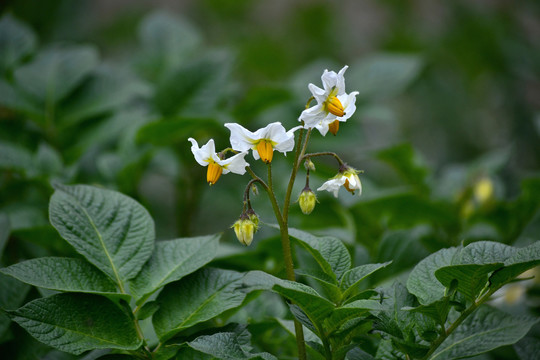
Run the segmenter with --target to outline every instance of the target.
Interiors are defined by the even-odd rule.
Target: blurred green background
[[[187,138],[195,137],[200,145],[214,137],[218,150],[230,146],[225,122],[238,122],[252,130],[280,120],[287,129],[299,124],[297,119],[310,95],[307,83],[319,84],[324,69],[337,71],[347,64],[346,91],[359,91],[356,114],[341,126],[338,136],[313,134],[308,151],[335,151],[354,168],[362,169],[363,196],[319,194],[319,203],[310,217],[302,215],[296,203],[292,204],[290,225],[318,234],[331,234],[344,240],[354,256],[355,265],[393,260],[393,266],[376,275],[372,285],[405,277],[418,261],[438,249],[479,240],[491,240],[519,246],[529,245],[540,234],[540,3],[534,0],[414,1],[311,1],[201,0],[197,1],[87,0],[5,0],[0,3],[0,222],[6,235],[0,232],[0,250],[3,266],[31,257],[75,254],[48,223],[48,203],[54,182],[91,184],[118,190],[146,205],[155,220],[158,239],[224,232],[220,257],[213,265],[241,270],[262,269],[275,274],[282,270],[276,231],[264,226],[249,249],[240,246],[229,228],[241,213],[243,192],[249,176],[225,175],[211,188],[205,182],[207,172],[194,161]],[[291,156],[273,160],[276,190],[283,195],[290,171]],[[316,161],[317,170],[311,177],[311,187],[315,189],[337,172],[333,159]],[[275,223],[265,193],[251,200],[263,223]],[[538,285],[512,311],[537,311]],[[300,171],[293,197],[303,188],[305,172]],[[265,168],[247,155],[254,170],[263,176]],[[508,360],[516,357],[509,349]]]

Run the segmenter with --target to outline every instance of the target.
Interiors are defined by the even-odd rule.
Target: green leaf
[[[359,97],[384,98],[396,95],[402,91],[416,78],[422,67],[422,62],[419,57],[412,55],[384,53],[379,53],[364,58],[358,62],[351,65],[346,75],[347,79],[347,88],[351,91],[359,91]]]
[[[175,334],[196,324],[210,319],[228,310],[239,306],[243,301],[246,295],[242,285],[243,274],[234,271],[213,269],[203,269],[176,282],[167,285],[156,300],[160,307],[153,317],[154,327],[159,338],[162,342]]]
[[[407,360],[406,355],[395,349],[393,345],[391,340],[387,339],[382,339],[379,343],[375,357],[376,360]]]
[[[480,265],[496,263],[503,263],[515,254],[516,248],[500,243],[489,241],[478,241],[468,245],[461,250],[459,257],[458,264],[480,264]]]
[[[167,241],[161,241],[156,243],[156,247],[152,256],[148,262],[144,265],[138,276],[130,282],[130,289],[139,304],[144,301],[147,297],[160,288],[169,283],[178,280],[200,268],[209,262],[216,256],[218,248],[220,235],[216,235],[188,238],[183,238]]]
[[[193,136],[203,128],[207,131],[214,129],[217,131],[222,131],[222,126],[215,118],[191,117],[175,117],[169,120],[163,120],[152,122],[142,127],[137,134],[137,141],[143,143],[149,143],[160,146],[172,145],[185,142],[186,144],[188,137]]]
[[[360,349],[361,348],[356,347],[349,351],[347,354],[346,360],[374,360],[375,358],[371,355]]]
[[[343,277],[341,278],[340,287],[343,292],[342,298],[347,299],[351,296],[355,294],[361,282],[369,276],[379,270],[389,265],[393,261],[388,261],[388,262],[376,264],[368,264],[359,266],[349,270],[343,274]]]
[[[520,359],[523,360],[533,359],[537,357],[540,352],[540,340],[537,338],[528,336],[530,337],[525,337],[513,345],[514,348]]]
[[[352,319],[365,315],[370,311],[379,311],[383,309],[379,301],[373,300],[358,300],[337,308],[333,312],[325,321],[326,329],[331,332],[336,331],[346,322]]]
[[[25,174],[32,172],[34,164],[33,160],[33,156],[30,151],[18,145],[12,144],[5,142],[0,142],[0,169],[16,170]]]
[[[435,360],[454,359],[473,356],[489,351],[504,345],[513,344],[527,334],[528,330],[540,319],[522,316],[514,316],[484,305],[480,307],[459,326],[440,346],[430,358],[430,360]]]
[[[321,290],[322,294],[330,300],[335,303],[340,302],[342,297],[340,288],[336,285],[331,277],[322,271],[318,270],[309,270],[305,271],[299,270],[295,270],[295,274],[307,277],[307,279],[312,281],[308,283],[312,285],[316,284],[316,288]]]
[[[427,305],[421,305],[417,307],[412,308],[403,308],[403,310],[421,313],[435,320],[439,324],[444,325],[448,316],[450,308],[450,297],[443,297],[443,298],[432,303]]]
[[[517,249],[514,254],[505,261],[505,267],[496,271],[490,278],[491,287],[498,287],[509,282],[522,273],[540,264],[540,241],[538,241],[527,247]]]
[[[289,233],[292,237],[296,238],[300,243],[315,259],[325,273],[338,280],[341,279],[342,275],[351,268],[351,257],[346,247],[339,239],[331,237],[317,237],[305,232],[290,227]]]
[[[223,332],[210,335],[198,336],[195,340],[188,342],[188,345],[194,349],[213,356],[220,359],[228,359],[232,360],[239,359],[263,359],[267,360],[278,359],[269,353],[260,353],[256,354],[250,353],[249,348],[238,339],[239,335],[233,332]]]
[[[57,185],[49,205],[50,221],[64,239],[68,242],[94,265],[111,277],[122,289],[126,281],[136,276],[144,264],[148,260],[152,253],[154,245],[154,223],[146,209],[132,199],[117,192],[84,185],[69,186]]]
[[[142,44],[143,54],[138,62],[138,66],[146,76],[153,80],[159,80],[164,78],[180,65],[195,51],[202,41],[201,35],[192,25],[182,18],[174,16],[169,13],[161,11],[156,11],[144,18],[139,27],[139,38]]]
[[[452,281],[457,280],[457,291],[463,294],[469,301],[474,301],[479,293],[486,285],[490,274],[494,271],[502,267],[503,263],[496,263],[492,264],[481,265],[473,264],[456,265],[443,267],[435,271],[436,278],[446,287],[450,287]]]
[[[17,85],[24,91],[42,104],[55,104],[66,96],[76,88],[88,75],[98,63],[98,55],[95,48],[87,46],[78,46],[80,47],[65,48],[59,47],[47,49],[39,53],[31,62],[20,67],[15,70],[14,75]]]
[[[13,310],[17,308],[21,305],[30,289],[30,286],[12,277],[0,273],[0,295],[0,309],[7,310]],[[8,330],[11,319],[2,311],[0,311],[0,338]]]
[[[459,254],[460,248],[450,248],[437,251],[424,259],[417,264],[411,272],[407,281],[407,287],[408,291],[416,296],[421,304],[427,305],[441,299],[445,293],[445,286],[438,281],[434,272],[440,268],[454,264]]]
[[[54,257],[44,257],[24,261],[0,270],[4,274],[9,275],[25,283],[43,288],[61,291],[91,293],[104,295],[122,298],[129,302],[130,297],[126,294],[119,294],[115,285],[108,277],[86,261],[81,259]]]
[[[21,61],[26,56],[32,53],[36,47],[36,37],[32,30],[27,26],[13,17],[9,13],[5,13],[0,20],[0,54],[3,54],[0,58],[0,74],[6,70],[11,69]]]
[[[14,111],[23,113],[39,123],[41,123],[44,117],[43,109],[39,107],[36,103],[20,92],[20,91],[10,84],[0,79],[0,104],[1,106]]]
[[[152,316],[159,308],[159,304],[155,301],[149,301],[144,304],[136,314],[137,319],[139,320],[143,320],[148,318]]]
[[[78,355],[87,350],[106,348],[128,350],[135,350],[143,343],[137,336],[133,321],[128,314],[119,308],[116,304],[104,297],[96,295],[69,293],[64,293],[45,298],[40,298],[28,303],[17,310],[9,312],[12,318],[16,322],[38,340],[48,345],[63,351]]]

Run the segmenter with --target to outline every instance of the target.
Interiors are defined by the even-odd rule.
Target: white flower
[[[192,138],[187,139],[192,143],[191,150],[197,162],[203,166],[208,166],[207,175],[207,182],[211,185],[215,184],[221,175],[231,172],[242,175],[246,172],[245,167],[250,165],[244,159],[248,152],[241,152],[227,159],[221,159],[219,155],[215,151],[214,139],[210,139],[206,144],[199,148],[197,141]]]
[[[333,193],[335,197],[338,197],[338,192],[341,186],[344,186],[347,190],[353,194],[358,190],[358,195],[361,195],[362,191],[362,186],[360,180],[358,176],[358,171],[354,169],[349,167],[344,172],[340,172],[337,176],[325,182],[322,186],[317,189],[319,191],[326,190]]]
[[[231,131],[230,142],[233,149],[239,151],[244,151],[253,150],[253,156],[256,160],[260,158],[267,163],[271,163],[273,156],[273,150],[285,153],[292,150],[294,146],[294,132],[302,126],[298,126],[288,131],[287,132],[280,122],[274,122],[260,129],[253,133],[236,123],[226,123],[225,126]]]
[[[324,90],[310,83],[308,87],[313,94],[313,98],[317,101],[317,105],[304,110],[299,117],[299,121],[304,121],[304,128],[316,128],[324,137],[329,130],[335,135],[339,127],[339,122],[344,122],[353,115],[356,109],[355,103],[358,92],[353,92],[348,95],[345,91],[345,85],[344,74],[349,66],[345,66],[337,74],[333,71],[325,70],[321,78]]]

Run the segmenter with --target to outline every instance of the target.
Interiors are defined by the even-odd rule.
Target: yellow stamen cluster
[[[207,182],[211,185],[215,184],[217,182],[221,175],[223,170],[221,166],[214,162],[210,162],[208,166],[207,173]]]
[[[270,163],[272,161],[273,155],[273,148],[272,143],[268,140],[263,139],[258,143],[256,148],[260,157],[262,161],[266,163]]]
[[[337,133],[339,129],[339,120],[336,119],[336,120],[329,124],[329,131],[335,136]]]
[[[339,99],[335,96],[329,96],[326,102],[326,108],[328,112],[338,117],[341,117],[345,115],[344,108],[342,104]]]

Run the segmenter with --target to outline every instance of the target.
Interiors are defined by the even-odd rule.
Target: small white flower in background
[[[308,87],[318,104],[303,111],[299,117],[299,121],[304,121],[304,128],[316,128],[324,137],[329,130],[335,135],[339,128],[339,122],[344,122],[353,115],[356,109],[355,103],[358,92],[352,92],[348,95],[345,91],[345,85],[344,74],[349,66],[345,66],[337,74],[333,71],[325,70],[321,78],[324,90],[310,83]]]
[[[210,139],[206,144],[199,148],[197,141],[192,138],[187,139],[192,143],[191,150],[197,162],[203,166],[208,166],[207,175],[207,182],[211,185],[215,184],[221,175],[231,172],[242,175],[246,172],[245,167],[250,165],[244,159],[248,152],[241,152],[227,159],[222,159],[215,151],[214,139]]]
[[[346,190],[350,192],[354,195],[357,190],[360,196],[362,192],[362,186],[360,180],[358,176],[358,171],[352,168],[348,167],[342,172],[341,172],[333,178],[325,182],[322,186],[317,189],[319,191],[325,190],[333,193],[335,197],[338,197],[338,192],[341,186],[345,186]]]
[[[292,150],[294,146],[294,132],[302,126],[298,126],[288,131],[287,132],[280,122],[274,122],[254,132],[248,130],[236,123],[226,123],[225,126],[231,131],[230,142],[233,149],[239,151],[244,151],[253,150],[253,156],[256,160],[260,158],[266,163],[271,163],[273,156],[273,151],[276,150],[285,154],[287,152]]]

